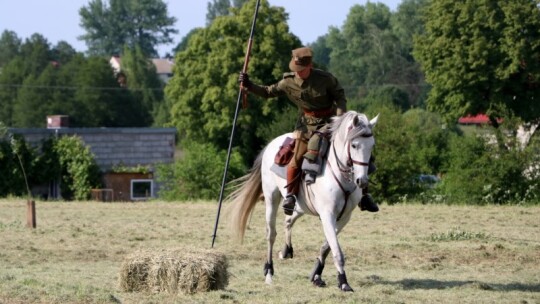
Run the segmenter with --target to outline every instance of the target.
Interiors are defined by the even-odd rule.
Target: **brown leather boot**
[[[287,195],[283,201],[282,206],[285,214],[288,215],[292,215],[293,212],[295,208],[296,200],[296,196],[294,195],[287,194]]]
[[[282,206],[286,215],[292,215],[295,208],[296,198],[299,190],[299,186],[300,178],[299,174],[301,170],[299,168],[288,166],[287,169],[287,194],[283,202]]]
[[[363,211],[376,212],[380,211],[378,206],[374,201],[372,197],[368,192],[368,187],[363,188],[363,194],[361,199],[359,203],[358,204],[359,208]]]

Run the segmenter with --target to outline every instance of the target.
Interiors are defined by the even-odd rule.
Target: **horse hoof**
[[[349,285],[347,281],[346,274],[344,273],[338,273],[338,283],[339,281],[338,287],[339,287],[341,291],[348,292],[352,292],[354,291]]]
[[[347,284],[342,284],[340,288],[342,290],[340,291],[349,292],[354,292],[354,290]]]
[[[291,259],[294,258],[289,254],[283,254],[283,253],[281,250],[278,255],[280,256],[278,257],[282,260]]]
[[[320,276],[319,275],[315,275],[314,279],[312,281],[313,285],[317,287],[326,287],[326,282],[322,280]]]
[[[285,245],[284,249],[283,250],[279,252],[279,258],[283,260],[286,259],[292,259],[294,256],[294,251],[292,247],[292,246]]]
[[[273,281],[272,276],[273,275],[267,274],[265,279],[265,283],[269,285],[272,285]]]

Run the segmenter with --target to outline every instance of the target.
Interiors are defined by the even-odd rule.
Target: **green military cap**
[[[292,52],[292,57],[290,63],[289,62],[289,67],[291,71],[298,72],[304,70],[312,61],[313,52],[312,52],[311,48],[307,47],[302,47],[300,48],[294,49]]]

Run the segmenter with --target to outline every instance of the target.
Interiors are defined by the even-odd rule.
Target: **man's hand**
[[[243,88],[247,89],[251,88],[252,84],[252,83],[249,79],[248,73],[240,72],[239,76],[238,81],[241,85]]]

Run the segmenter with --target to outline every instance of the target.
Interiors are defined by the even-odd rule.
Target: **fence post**
[[[28,199],[27,202],[27,227],[30,228],[36,228],[36,216],[35,205],[35,201],[33,200]]]

